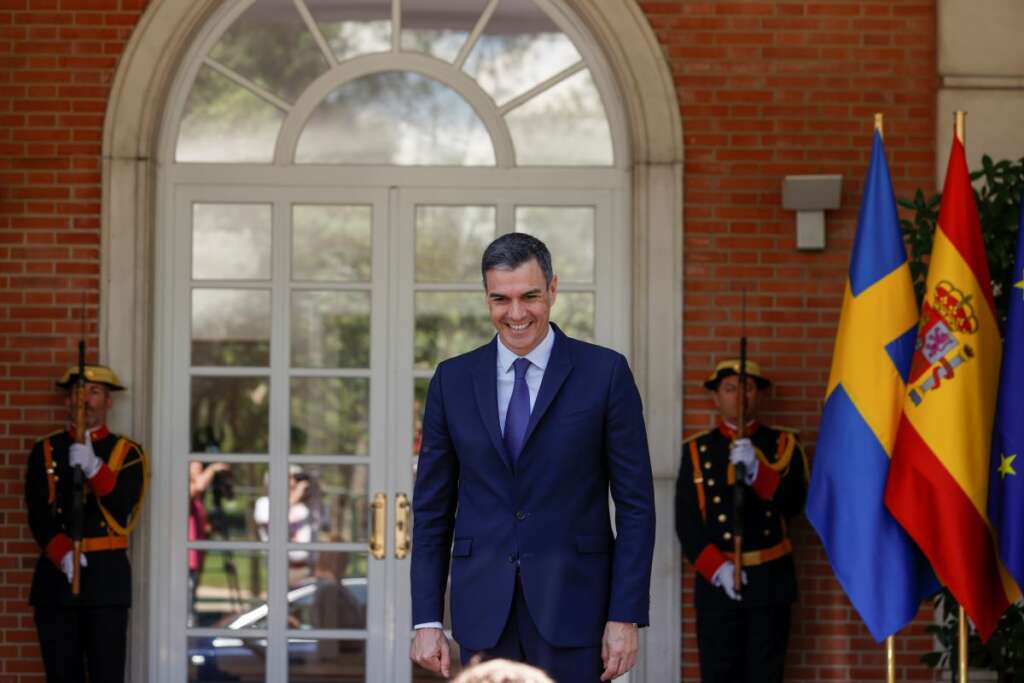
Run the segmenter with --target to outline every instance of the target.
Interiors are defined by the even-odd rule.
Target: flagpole
[[[896,683],[895,668],[895,640],[893,635],[891,635],[886,638],[886,651],[887,683]]]
[[[895,640],[894,635],[890,635],[885,638],[886,656],[886,683],[896,683],[895,664]],[[876,112],[874,115],[874,128],[878,133],[880,137],[884,138],[884,130],[883,126],[884,116],[882,112]]]
[[[958,683],[968,683],[968,634],[967,621],[964,608],[961,604],[959,610],[958,667]],[[954,129],[956,137],[963,146],[965,142],[965,127],[966,111],[958,110],[954,114]]]

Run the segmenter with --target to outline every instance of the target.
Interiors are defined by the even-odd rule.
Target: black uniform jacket
[[[696,609],[733,609],[771,604],[790,603],[796,600],[796,580],[792,552],[786,552],[776,559],[744,567],[749,581],[743,588],[743,602],[732,601],[722,589],[711,584],[711,577],[734,549],[733,531],[734,523],[733,469],[729,462],[729,448],[735,434],[724,423],[717,428],[700,433],[684,441],[676,491],[676,529],[686,557],[696,569],[695,602]],[[803,511],[806,494],[808,466],[803,450],[793,432],[754,424],[750,437],[760,462],[757,478],[745,491],[743,518],[743,552],[773,550],[781,553],[780,544],[787,542],[786,521]],[[700,469],[696,484],[691,450],[695,450]],[[701,512],[700,487],[703,491],[705,511]]]
[[[42,552],[37,561],[30,594],[30,604],[37,606],[131,606],[131,572],[126,550],[121,548],[86,552],[88,566],[81,569],[80,594],[76,599],[71,592],[71,587],[60,567],[61,558],[71,547],[71,516],[73,495],[73,471],[69,464],[69,449],[74,440],[69,432],[60,430],[36,442],[29,457],[26,474],[25,499],[32,533]],[[102,427],[92,433],[92,444],[95,453],[104,463],[94,477],[84,483],[87,494],[83,509],[83,538],[122,537],[136,515],[144,494],[146,473],[145,456],[139,444],[128,441],[122,463],[116,472],[107,465],[120,438]],[[53,498],[51,502],[44,453],[46,441],[52,448],[53,478]],[[100,502],[110,517],[104,515]]]

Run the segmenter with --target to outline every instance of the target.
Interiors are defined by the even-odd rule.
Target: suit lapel
[[[506,467],[511,469],[510,457],[506,451],[500,430],[497,402],[497,343],[496,338],[489,344],[481,350],[480,358],[474,372],[474,389],[477,406],[483,423],[495,449]]]
[[[547,367],[531,414],[523,444],[523,454],[527,452],[527,447],[532,434],[548,409],[573,368],[568,337],[552,323],[555,334],[555,340]]]

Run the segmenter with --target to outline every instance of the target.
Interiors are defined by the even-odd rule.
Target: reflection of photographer
[[[290,465],[289,471],[288,531],[289,543],[308,543],[313,541],[313,531],[319,516],[320,500],[321,496],[320,487],[316,480],[299,465]],[[309,550],[289,550],[289,585],[293,586],[298,582],[312,574],[312,556]],[[253,516],[260,538],[265,541],[269,540],[270,508],[268,496],[261,496],[254,504]]]
[[[192,461],[189,465],[189,502],[188,541],[205,540],[215,528],[204,504],[205,491],[213,485],[214,507],[222,513],[217,516],[223,519],[222,503],[223,489],[219,494],[217,481],[230,481],[230,467],[224,463],[214,463],[204,466],[202,462]],[[196,549],[189,549],[188,556],[190,601],[194,606],[196,589],[204,560],[204,551]]]

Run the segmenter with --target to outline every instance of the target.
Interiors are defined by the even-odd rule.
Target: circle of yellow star
[[[1013,469],[1012,464],[1016,457],[1016,454],[1005,455],[1007,454],[1000,454],[1001,461],[998,470],[1002,480],[1008,475],[1014,476],[1018,473]]]

